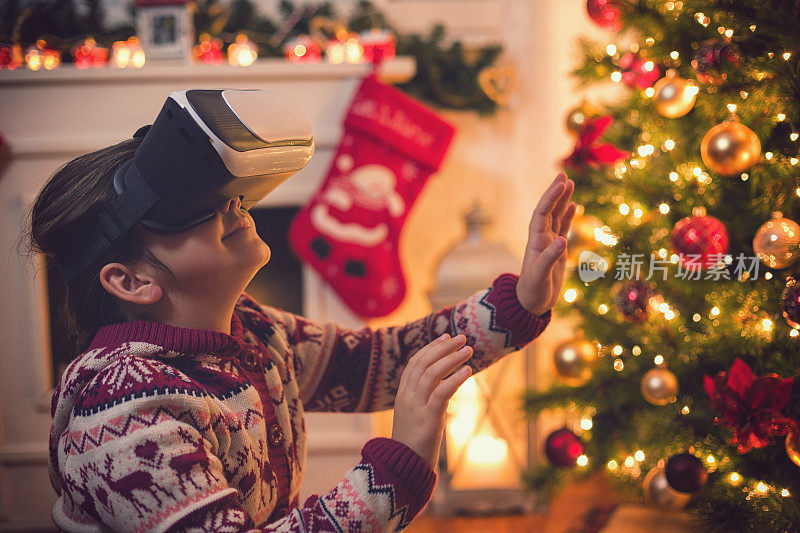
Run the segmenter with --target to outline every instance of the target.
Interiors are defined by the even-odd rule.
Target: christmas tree
[[[576,185],[575,199],[586,209],[573,223],[569,253],[576,267],[566,284],[560,312],[578,316],[579,330],[574,339],[559,346],[552,355],[559,379],[549,390],[526,392],[525,407],[530,417],[550,408],[567,408],[572,422],[549,436],[544,444],[549,463],[529,473],[526,481],[542,495],[550,495],[567,479],[602,470],[646,504],[692,511],[717,531],[800,531],[800,287],[794,280],[800,276],[800,154],[800,4],[794,0],[683,0],[589,0],[586,7],[592,20],[609,30],[608,41],[581,43],[582,61],[574,73],[581,85],[619,83],[625,95],[608,105],[590,101],[568,113],[566,123],[576,136],[576,147],[563,163]]]

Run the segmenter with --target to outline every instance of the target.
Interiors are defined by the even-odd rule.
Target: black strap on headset
[[[105,253],[121,238],[128,233],[159,200],[159,197],[142,177],[132,158],[118,167],[115,179],[124,177],[125,191],[113,200],[104,204],[94,218],[90,218],[79,231],[72,232],[73,238],[66,245],[57,262],[58,268],[66,282],[70,282]],[[124,172],[124,176],[118,175]]]

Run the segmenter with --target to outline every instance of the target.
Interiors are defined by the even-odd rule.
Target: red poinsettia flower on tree
[[[704,375],[704,387],[711,401],[712,406],[722,413],[714,419],[716,424],[724,424],[733,429],[732,444],[737,446],[738,453],[745,453],[754,448],[759,448],[769,445],[773,437],[785,435],[791,430],[800,428],[800,424],[797,420],[782,415],[781,410],[790,401],[793,378],[782,378],[776,374],[769,374],[756,378],[751,368],[737,357],[728,373],[720,372],[714,377]]]
[[[629,156],[629,152],[618,149],[609,143],[599,145],[598,141],[601,136],[610,126],[613,120],[609,115],[588,120],[581,130],[573,152],[563,162],[564,166],[573,169],[580,169],[588,165],[596,167],[602,164],[612,164]]]

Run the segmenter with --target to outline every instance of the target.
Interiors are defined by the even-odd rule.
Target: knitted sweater
[[[66,531],[308,531],[363,532],[403,530],[426,504],[436,483],[436,473],[413,450],[393,439],[373,438],[363,446],[361,460],[327,494],[310,496],[300,507],[299,494],[306,454],[304,411],[369,412],[391,409],[404,367],[412,354],[443,333],[464,334],[475,351],[468,363],[476,373],[537,337],[549,322],[549,312],[537,318],[523,309],[516,297],[516,276],[504,273],[489,288],[460,303],[400,327],[348,330],[331,323],[321,324],[258,303],[243,293],[234,310],[230,335],[215,331],[180,328],[152,322],[128,322],[102,327],[91,344],[65,371],[53,397],[50,449],[50,477],[59,497],[52,512],[55,523]]]

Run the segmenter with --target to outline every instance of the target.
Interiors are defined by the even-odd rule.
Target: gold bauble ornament
[[[800,259],[800,225],[791,219],[783,218],[781,212],[775,212],[772,219],[763,224],[758,230],[753,240],[753,249],[763,263],[771,268],[782,269],[790,267]]]
[[[585,214],[583,206],[578,205],[567,236],[567,252],[568,256],[567,260],[570,265],[576,265],[581,252],[586,250],[595,251],[600,243],[598,237],[603,233],[602,229],[604,225],[602,221],[596,217]]]
[[[643,377],[641,383],[641,392],[645,399],[651,404],[661,406],[666,405],[675,401],[678,390],[678,381],[675,375],[666,368],[657,367],[648,371]]]
[[[800,432],[796,431],[791,431],[787,434],[785,446],[787,454],[791,461],[800,467]]]
[[[728,120],[711,128],[701,140],[701,156],[704,163],[709,169],[724,176],[732,176],[746,171],[758,161],[761,153],[761,144],[759,138],[751,129],[735,120]]]
[[[694,106],[699,89],[693,82],[679,77],[674,69],[670,69],[664,78],[660,79],[653,87],[654,91],[653,101],[658,112],[662,115],[668,118],[677,118],[686,115]]]
[[[598,357],[598,351],[596,345],[584,339],[578,338],[565,342],[556,347],[554,354],[554,361],[556,369],[560,377],[569,385],[576,386],[584,383],[591,378],[593,368]]]
[[[568,131],[575,136],[579,135],[588,120],[592,118],[600,115],[600,110],[585,101],[573,108],[567,113],[565,124]]]
[[[666,478],[664,466],[660,464],[651,469],[644,478],[642,485],[644,500],[646,504],[655,506],[666,509],[673,509],[675,510],[684,508],[693,495],[686,493],[680,493],[671,488]]]

